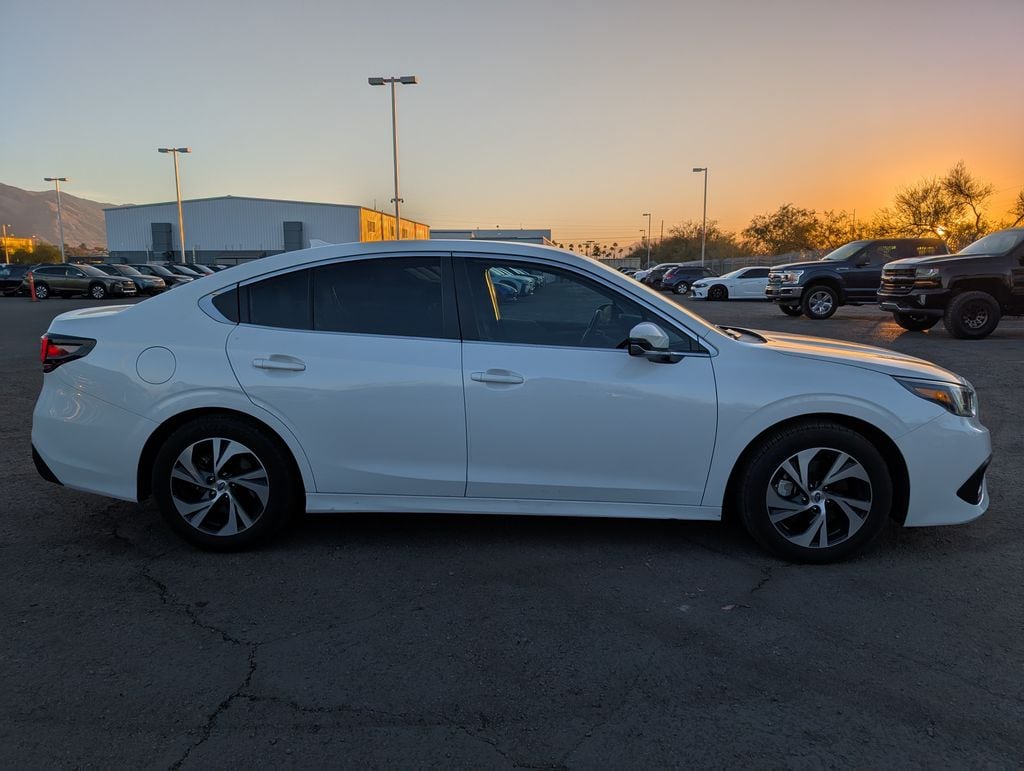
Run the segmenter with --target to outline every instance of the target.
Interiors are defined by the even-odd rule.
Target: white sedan
[[[210,549],[239,549],[264,541],[300,512],[378,512],[554,515],[719,520],[725,508],[736,511],[755,540],[784,559],[823,562],[850,556],[870,541],[890,518],[905,526],[957,524],[979,517],[989,505],[985,473],[991,450],[989,433],[978,421],[975,391],[965,379],[933,364],[888,350],[806,337],[715,326],[595,260],[544,247],[503,243],[400,241],[325,246],[254,260],[135,305],[74,310],[55,317],[41,343],[43,386],[33,416],[33,457],[43,478],[75,489],[135,502],[152,495],[168,525],[191,544]],[[494,290],[494,268],[520,270],[543,281],[544,290],[511,302]],[[687,415],[683,432],[665,423],[665,415]]]
[[[765,291],[768,281],[769,267],[754,266],[735,270],[718,277],[714,277],[698,280],[692,284],[692,297],[699,299],[721,300],[734,299],[765,299]]]

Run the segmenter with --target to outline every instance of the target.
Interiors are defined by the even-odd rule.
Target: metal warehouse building
[[[232,263],[310,247],[311,239],[332,243],[391,240],[396,237],[395,216],[359,206],[227,196],[187,200],[182,202],[187,260],[203,263]],[[180,254],[177,203],[173,202],[113,207],[104,210],[108,248],[111,260],[127,262],[178,259]],[[429,239],[431,231],[426,224],[401,219],[401,239]]]

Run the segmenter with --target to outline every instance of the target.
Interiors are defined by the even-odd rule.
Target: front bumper
[[[707,286],[691,286],[691,297],[698,299],[707,299],[708,288]]]
[[[802,297],[803,287],[799,285],[768,285],[765,289],[765,297],[775,302],[788,305],[798,303]]]
[[[989,499],[985,471],[992,452],[989,431],[975,418],[962,418],[947,413],[899,438],[897,444],[906,462],[910,486],[907,515],[904,524],[909,527],[960,524],[976,519],[988,509]]]

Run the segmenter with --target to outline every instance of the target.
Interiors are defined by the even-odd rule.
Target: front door
[[[467,496],[480,497],[698,505],[702,498],[715,438],[717,403],[711,360],[696,341],[651,310],[617,290],[574,271],[496,256],[466,255],[457,269],[460,317],[465,337],[463,359],[469,450]],[[689,353],[676,364],[655,363],[628,354],[624,345],[631,327],[643,320],[653,321],[670,333],[672,349]],[[540,279],[533,295],[516,296],[493,289],[490,267],[518,267]]]
[[[896,243],[873,243],[852,257],[848,261],[844,279],[848,299],[863,302],[874,302],[881,282],[881,275],[884,264],[895,259]]]
[[[263,279],[240,289],[240,323],[228,338],[227,350],[232,367],[248,398],[283,421],[297,437],[311,465],[317,493],[434,496],[464,496],[466,478],[466,440],[461,358],[448,256],[388,257],[339,261]]]

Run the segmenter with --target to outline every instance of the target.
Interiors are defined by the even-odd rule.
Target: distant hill
[[[0,183],[0,222],[10,225],[12,234],[20,237],[35,236],[54,245],[58,244],[58,234],[56,198],[54,189],[42,191],[29,191]],[[115,204],[97,202],[68,194],[62,187],[61,196],[65,242],[73,247],[83,243],[89,246],[106,246],[105,225],[102,209]]]

